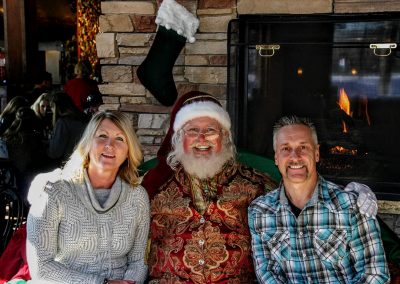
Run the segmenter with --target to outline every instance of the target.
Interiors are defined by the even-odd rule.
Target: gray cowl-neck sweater
[[[148,237],[150,215],[148,195],[142,185],[133,188],[118,177],[110,190],[109,196],[103,206],[100,205],[88,178],[86,174],[83,183],[61,179],[45,183],[39,181],[52,179],[43,174],[36,178],[31,187],[29,197],[31,208],[28,216],[27,227],[28,238],[27,243],[27,254],[32,280],[45,280],[54,283],[102,283],[104,278],[113,279],[127,279],[142,283],[146,280],[147,268],[144,261],[145,250]]]

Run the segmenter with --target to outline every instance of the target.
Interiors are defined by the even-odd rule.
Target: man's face
[[[221,126],[216,120],[208,117],[201,117],[188,121],[183,127],[183,149],[185,154],[188,154],[198,158],[210,158],[213,154],[217,154],[221,152],[223,135]]]
[[[316,145],[312,138],[311,130],[306,125],[292,125],[288,126],[285,126],[279,130],[276,136],[275,163],[278,167],[286,187],[290,184],[312,183],[317,181],[317,173],[316,164],[319,160],[319,145]]]

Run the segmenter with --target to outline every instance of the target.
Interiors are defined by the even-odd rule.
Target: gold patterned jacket
[[[151,205],[151,245],[149,259],[150,283],[198,283],[256,283],[251,253],[251,239],[247,219],[247,207],[253,199],[265,192],[273,189],[277,186],[269,177],[251,168],[230,160],[223,168],[221,172],[211,179],[199,180],[190,176],[181,168],[166,182],[152,200]]]

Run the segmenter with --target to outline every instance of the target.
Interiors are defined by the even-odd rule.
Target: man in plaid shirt
[[[315,127],[306,119],[295,117],[284,117],[274,126],[273,143],[275,154],[275,162],[282,176],[282,182],[277,189],[254,200],[248,210],[249,224],[252,237],[253,259],[259,283],[389,283],[390,279],[377,220],[360,213],[356,203],[356,197],[352,194],[344,191],[337,185],[327,181],[317,173],[316,164],[319,160],[319,147]]]

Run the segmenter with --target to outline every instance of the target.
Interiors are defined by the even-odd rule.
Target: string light
[[[297,74],[298,76],[302,76],[303,75],[303,71],[302,67],[299,67],[297,70]]]

